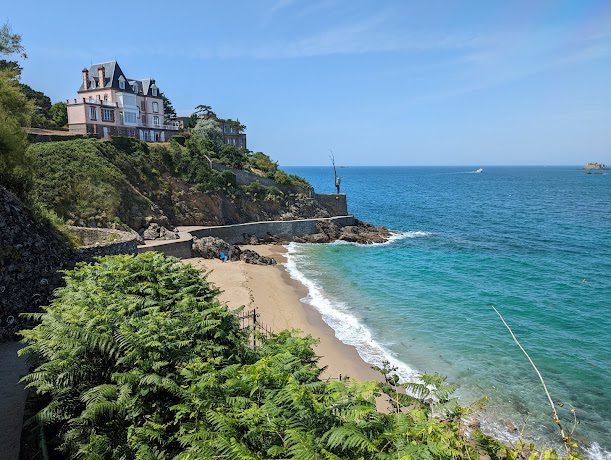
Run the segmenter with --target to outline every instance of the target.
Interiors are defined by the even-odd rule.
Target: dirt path
[[[1,450],[0,457],[7,460],[19,460],[20,440],[26,397],[26,392],[18,381],[27,372],[26,359],[17,357],[17,352],[23,345],[17,342],[0,343],[0,445]]]

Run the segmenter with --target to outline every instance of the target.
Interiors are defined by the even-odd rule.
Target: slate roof
[[[105,72],[105,81],[102,83],[104,88],[112,88],[131,93],[135,93],[132,87],[136,84],[137,86],[138,94],[149,96],[152,96],[151,87],[155,82],[152,78],[140,80],[128,79],[123,72],[119,65],[116,61],[110,61],[108,62],[101,63],[90,65],[88,78],[90,83],[88,89],[84,88],[82,81],[78,92],[84,91],[90,89],[97,89],[102,87],[99,83],[98,71],[98,67],[104,66]],[[126,82],[125,89],[121,89],[119,86],[119,79],[122,75]],[[95,83],[95,87],[92,88],[91,83]]]

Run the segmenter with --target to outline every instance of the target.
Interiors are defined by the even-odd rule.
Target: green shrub
[[[312,188],[311,184],[304,178],[300,176],[292,174],[289,176],[293,185],[296,185],[307,189]]]
[[[311,185],[303,178],[299,176],[295,175],[290,175],[285,172],[281,170],[277,170],[274,174],[273,178],[278,184],[283,185],[294,185],[306,188],[311,188]]]
[[[265,189],[265,199],[268,200],[275,201],[279,198],[285,195],[284,194],[279,188],[278,188],[274,186],[266,186]]]
[[[32,165],[33,181],[30,197],[33,203],[53,211],[63,220],[73,221],[79,218],[85,220],[93,218],[102,224],[116,216],[121,200],[119,189],[125,178],[122,172],[109,161],[100,155],[97,140],[74,140],[72,141],[32,144],[27,153]]]
[[[257,152],[252,154],[248,157],[248,161],[251,167],[259,170],[263,172],[267,175],[273,175],[278,168],[277,162],[275,162],[267,155],[262,152]]]
[[[273,178],[278,184],[283,185],[291,185],[292,183],[290,176],[285,172],[281,170],[277,170],[274,174]]]
[[[114,136],[110,142],[118,149],[128,153],[133,153],[137,151],[148,152],[149,148],[148,144],[135,138],[129,137],[118,136]]]
[[[454,387],[437,375],[424,375],[421,382],[399,385],[391,367],[383,367],[384,382],[321,381],[312,337],[300,338],[286,331],[268,337],[258,336],[258,345],[254,348],[233,314],[217,300],[218,293],[195,268],[160,254],[150,252],[136,256],[112,256],[101,258],[96,265],[81,264],[66,273],[66,287],[56,290],[52,304],[44,309],[39,326],[22,332],[27,346],[19,353],[28,355],[36,368],[22,380],[47,402],[35,418],[44,426],[52,447],[59,447],[64,458],[183,459],[225,458],[230,459],[476,459],[483,455],[493,458],[521,458],[535,447],[525,445],[519,454],[475,431],[471,440],[465,433],[462,419],[468,411],[451,398]],[[390,409],[380,413],[376,408],[376,397],[381,398]],[[408,388],[413,396],[406,395],[401,388]]]
[[[261,182],[257,180],[252,182],[247,185],[243,186],[243,189],[245,193],[253,197],[258,198],[263,197],[266,191],[266,188],[260,183]]]
[[[235,173],[229,170],[224,170],[219,174],[220,182],[222,183],[224,187],[231,188],[235,188],[237,185],[237,179]]]

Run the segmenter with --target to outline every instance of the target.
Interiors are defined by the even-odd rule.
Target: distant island
[[[586,164],[583,169],[587,172],[598,171],[607,170],[610,168],[606,165],[601,163],[596,163],[592,162]]]

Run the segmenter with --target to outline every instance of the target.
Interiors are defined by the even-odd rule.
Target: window
[[[102,119],[103,121],[114,122],[114,111],[113,109],[109,109],[103,108],[102,111]]]
[[[153,102],[152,104],[153,108],[153,112],[158,113],[158,111],[159,113],[158,102]]]
[[[88,100],[89,102],[93,102],[93,97],[91,96],[89,96]]]
[[[101,100],[101,98],[99,94],[97,95],[96,96],[96,100],[99,101]]]
[[[108,95],[105,94],[104,97],[104,101],[108,101]]]
[[[124,107],[125,106],[136,106],[137,102],[136,101],[136,96],[131,94],[125,93],[123,93],[122,98]]]
[[[125,81],[123,79],[119,79],[119,88],[121,89],[125,89]]]
[[[157,88],[156,87],[152,87],[151,91],[153,96],[157,96],[158,92]]]
[[[137,116],[135,112],[124,111],[124,121],[125,123],[136,124],[137,122]]]
[[[134,92],[134,93],[138,93],[138,88],[137,84],[134,84],[132,88]]]
[[[153,123],[155,126],[159,126],[160,122],[159,116],[153,116]]]
[[[90,119],[93,120],[97,120],[97,111],[95,107],[89,107],[90,111]]]

